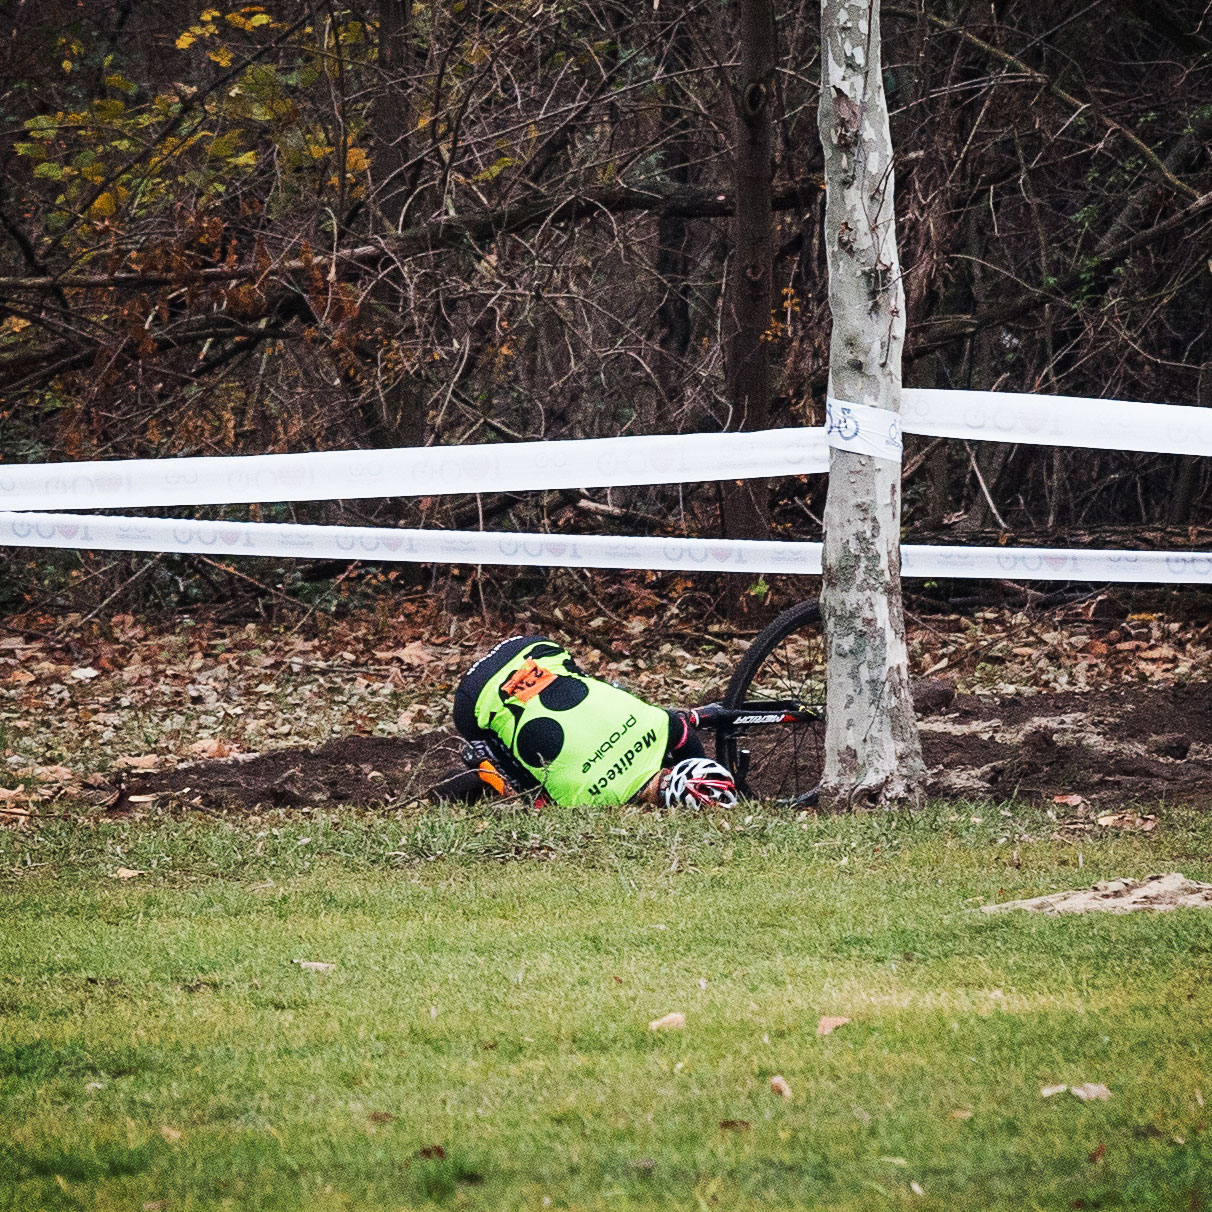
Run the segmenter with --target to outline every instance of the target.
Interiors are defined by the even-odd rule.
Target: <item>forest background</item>
[[[829,339],[820,146],[816,128],[819,8],[789,0],[617,3],[610,0],[302,3],[197,8],[156,0],[19,0],[0,44],[0,462],[274,452],[705,431],[822,423]],[[905,383],[1200,404],[1211,400],[1212,43],[1207,5],[1129,0],[883,4],[885,75],[896,153],[898,227],[908,311]],[[908,438],[905,461],[905,527],[916,535],[1103,541],[1116,546],[1190,545],[1212,518],[1208,461],[1161,455],[1038,449]],[[758,483],[205,508],[197,516],[273,521],[819,538],[824,476]],[[315,601],[412,578],[467,602],[470,570],[379,570],[321,564],[13,551],[0,553],[0,610],[133,608],[282,595]],[[552,574],[491,569],[490,589],[516,596]],[[751,150],[768,134],[769,164]]]

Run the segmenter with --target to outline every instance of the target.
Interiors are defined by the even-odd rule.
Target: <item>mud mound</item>
[[[436,731],[413,738],[382,738],[359,736],[336,739],[316,748],[279,750],[248,757],[190,763],[169,771],[138,776],[127,783],[124,798],[134,795],[171,796],[187,804],[210,807],[297,807],[342,804],[365,806],[406,802],[419,796],[458,763],[461,743],[450,731]]]
[[[1017,797],[1048,800],[1056,794],[1079,794],[1098,806],[1162,801],[1212,805],[1212,688],[1202,683],[1099,691],[1024,695],[999,700],[975,696],[957,696],[947,712],[921,719],[923,749],[930,772],[930,794],[944,797]]]
[[[1033,898],[983,906],[985,913],[997,913],[1020,909],[1056,915],[1074,913],[1102,912],[1123,913],[1142,911],[1164,911],[1181,907],[1212,908],[1212,885],[1190,881],[1179,872],[1149,876],[1144,881],[1121,879],[1098,883],[1087,889],[1066,891]]]
[[[916,695],[931,796],[943,798],[1021,798],[1049,801],[1056,795],[1080,795],[1096,809],[1163,802],[1212,806],[1212,688],[1204,683],[1096,691],[1028,694],[1000,699],[950,693],[948,688],[927,684]],[[252,757],[196,762],[163,773],[131,775],[123,797],[139,794],[174,797],[186,804],[227,807],[392,804],[416,799],[458,763],[460,742],[450,731],[439,730],[411,739],[355,736],[333,740],[317,748],[276,750]]]

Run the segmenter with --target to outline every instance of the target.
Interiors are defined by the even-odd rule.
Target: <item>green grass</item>
[[[1212,1154],[1201,1099],[1212,1099],[1212,915],[1198,912],[1054,919],[979,913],[984,902],[1165,869],[1212,878],[1212,819],[1171,812],[1156,833],[1056,842],[1043,814],[989,807],[893,818],[785,821],[738,812],[728,821],[601,813],[481,818],[453,811],[422,820],[358,817],[59,822],[0,834],[0,1209],[644,1208],[1017,1209],[1212,1207]],[[1044,1084],[1105,1082],[1110,1102],[1039,1096]],[[672,1010],[686,1014],[686,1030],[652,1033],[647,1022]],[[853,1020],[824,1039],[815,1034],[821,1014]],[[770,1092],[772,1074],[791,1084],[791,1102]],[[332,972],[303,971],[293,960],[329,961]],[[146,872],[128,881],[111,878],[121,866]]]

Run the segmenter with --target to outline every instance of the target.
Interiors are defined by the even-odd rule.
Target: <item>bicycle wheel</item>
[[[740,660],[722,701],[727,708],[753,707],[755,713],[775,702],[800,706],[799,717],[783,723],[734,726],[717,732],[716,757],[733,772],[743,793],[754,799],[795,807],[813,805],[823,772],[824,758],[825,654],[819,605],[811,599],[787,609],[762,630]]]

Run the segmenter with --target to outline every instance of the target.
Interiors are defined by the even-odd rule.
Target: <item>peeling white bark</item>
[[[836,807],[915,805],[920,799],[924,770],[909,685],[900,584],[900,465],[890,461],[833,448],[825,514],[822,600],[827,652],[826,755],[821,801]],[[899,413],[905,317],[893,211],[892,147],[881,70],[879,0],[821,0],[823,78],[817,119],[825,155],[827,247],[832,330],[828,395]]]

